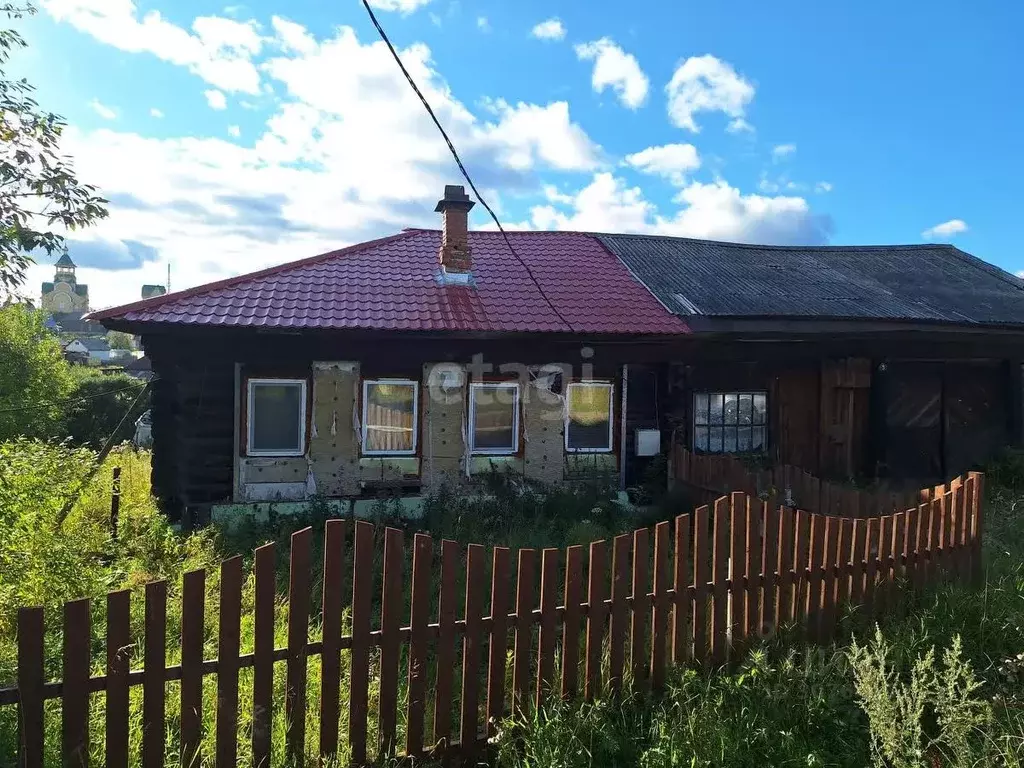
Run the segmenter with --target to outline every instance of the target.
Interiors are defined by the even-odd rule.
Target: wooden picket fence
[[[779,504],[789,504],[815,513],[854,516],[878,515],[906,509],[934,497],[935,487],[911,491],[897,491],[879,488],[858,488],[822,480],[798,467],[790,465],[779,465],[768,469],[754,470],[740,458],[728,455],[698,454],[676,446],[672,455],[673,481],[688,485],[703,492],[710,498],[735,490],[743,490],[754,495],[777,496]]]
[[[828,516],[772,504],[740,490],[652,529],[645,529],[569,549],[519,550],[514,580],[512,551],[496,546],[490,554],[490,599],[486,601],[487,551],[480,545],[441,541],[437,558],[432,537],[416,533],[412,542],[409,600],[404,599],[405,538],[399,529],[383,531],[383,570],[379,627],[372,628],[375,527],[365,521],[331,520],[326,523],[323,555],[322,640],[309,640],[312,529],[297,531],[291,538],[286,647],[274,647],[275,555],[273,543],[255,550],[254,650],[240,653],[240,618],[244,576],[240,556],[221,563],[217,658],[203,658],[205,571],[187,572],[182,587],[181,664],[166,665],[167,582],[145,585],[145,636],[130,637],[128,590],[107,595],[106,674],[90,677],[90,599],[71,601],[63,607],[63,680],[44,679],[44,609],[32,606],[18,611],[18,685],[0,689],[0,703],[18,705],[22,767],[43,766],[45,699],[60,699],[64,765],[88,765],[90,695],[104,693],[106,768],[127,767],[129,750],[129,689],[142,687],[142,766],[164,766],[167,717],[179,718],[182,766],[193,766],[201,749],[223,768],[237,765],[239,669],[253,669],[251,746],[257,767],[269,765],[274,664],[286,665],[287,753],[304,765],[308,659],[320,656],[319,752],[327,757],[339,749],[339,707],[349,709],[347,741],[355,765],[397,753],[475,753],[511,708],[522,711],[554,698],[613,696],[624,687],[657,693],[664,685],[669,664],[731,662],[756,638],[792,622],[812,641],[824,641],[835,635],[841,606],[849,602],[876,616],[887,608],[896,582],[918,588],[944,578],[968,578],[980,568],[982,475],[974,473],[937,489],[932,500],[897,513],[866,518]],[[203,678],[216,675],[215,743],[201,744]],[[408,647],[405,744],[398,744],[400,658]],[[378,680],[377,734],[368,734],[369,682]],[[180,682],[180,712],[165,711],[167,681]],[[461,717],[451,723],[455,669],[461,669]],[[343,572],[347,548],[352,547],[351,601],[343,595]],[[143,668],[130,670],[126,652],[135,642],[143,645]],[[343,634],[343,607],[351,609],[351,634]],[[440,591],[436,617],[431,615],[432,584]],[[465,593],[456,594],[459,568],[465,567]],[[432,730],[427,734],[425,712],[433,705]],[[348,680],[347,702],[340,697],[342,677]],[[510,650],[511,686],[505,684]],[[428,666],[436,670],[428,691]]]

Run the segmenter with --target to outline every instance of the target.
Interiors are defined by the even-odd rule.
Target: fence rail
[[[61,699],[61,747],[66,765],[88,765],[90,694],[105,693],[106,767],[128,765],[130,688],[142,687],[142,766],[163,766],[167,720],[178,719],[183,765],[190,766],[203,749],[222,767],[237,764],[239,670],[252,668],[252,748],[255,766],[269,766],[274,664],[286,665],[287,753],[301,761],[305,748],[307,660],[320,656],[319,752],[327,757],[339,751],[339,708],[349,710],[347,740],[352,763],[399,753],[422,755],[428,744],[472,754],[511,708],[525,710],[554,697],[592,699],[624,688],[661,690],[669,664],[730,662],[740,657],[751,640],[792,621],[813,641],[825,641],[836,633],[840,605],[850,602],[875,615],[885,609],[897,579],[917,588],[944,578],[969,578],[980,566],[982,476],[976,472],[934,489],[932,499],[897,513],[866,518],[828,516],[787,507],[738,491],[653,528],[565,549],[518,550],[496,547],[490,553],[490,597],[486,595],[488,553],[482,545],[441,541],[435,558],[435,542],[424,533],[413,536],[408,586],[404,535],[398,529],[384,529],[379,624],[372,628],[375,527],[366,521],[331,520],[326,523],[323,554],[322,641],[309,640],[312,528],[291,535],[286,647],[274,647],[275,581],[273,543],[256,549],[254,563],[254,650],[239,652],[243,562],[238,556],[221,563],[217,658],[203,659],[205,571],[187,572],[182,587],[181,664],[166,665],[167,582],[145,585],[145,636],[130,637],[128,590],[107,594],[106,670],[90,678],[90,599],[75,600],[63,606],[63,680],[44,679],[44,609],[32,606],[18,611],[18,685],[0,690],[0,703],[19,706],[21,766],[43,766],[45,700]],[[216,726],[213,744],[201,744],[203,678],[216,675]],[[407,648],[405,745],[398,744],[400,658]],[[344,563],[351,547],[351,632],[342,633]],[[375,734],[368,734],[371,665],[379,685]],[[166,682],[180,680],[180,712],[166,712]],[[143,668],[130,670],[127,651],[135,641],[143,644]],[[433,583],[440,585],[437,616],[429,616]],[[460,717],[451,718],[454,686],[459,685]],[[458,569],[465,568],[465,594],[456,592]],[[348,679],[348,702],[342,702],[340,680]],[[427,707],[433,707],[432,732],[426,730]]]
[[[782,465],[767,469],[754,470],[741,459],[733,456],[697,454],[676,446],[672,455],[673,480],[700,490],[710,498],[735,490],[742,490],[756,496],[777,495],[780,503],[823,514],[857,516],[884,514],[908,508],[932,499],[941,486],[911,491],[897,491],[875,488],[857,488],[822,480],[796,466]]]

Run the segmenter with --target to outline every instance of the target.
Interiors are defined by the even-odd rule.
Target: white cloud
[[[418,8],[429,3],[432,0],[369,0],[369,4],[375,8],[385,11],[397,11],[404,15],[412,12]]]
[[[592,86],[595,92],[600,93],[608,86],[614,90],[623,106],[634,110],[642,105],[646,99],[649,88],[649,81],[634,56],[625,52],[609,38],[605,37],[593,42],[576,45],[575,52],[580,60],[593,61]]]
[[[733,120],[729,127],[734,133],[741,129],[733,126],[738,119],[743,119],[742,127],[749,127],[745,120],[745,109],[756,93],[754,86],[741,75],[737,74],[731,65],[710,55],[687,58],[678,66],[665,90],[668,98],[668,113],[673,125],[695,132],[700,130],[693,117],[700,112],[722,112]]]
[[[756,128],[743,118],[735,118],[728,123],[726,130],[727,132],[732,134],[747,133],[754,133]]]
[[[111,216],[96,227],[96,236],[111,242],[138,242],[158,250],[159,258],[111,279],[96,271],[89,289],[96,307],[137,299],[137,284],[160,281],[171,261],[176,287],[180,288],[333,249],[412,226],[439,226],[432,208],[445,184],[459,181],[451,156],[382,42],[361,42],[352,28],[340,27],[327,39],[305,43],[307,31],[297,25],[284,34],[279,26],[262,76],[274,85],[273,111],[262,128],[246,128],[246,142],[240,144],[230,132],[219,138],[149,138],[128,132],[67,130],[62,150],[74,156],[78,173],[111,200]],[[492,100],[472,111],[460,102],[434,67],[428,47],[414,43],[399,53],[453,138],[482,192],[493,206],[515,196],[540,195],[544,184],[556,182],[558,171],[596,172],[607,164],[602,150],[573,119],[566,101],[538,104]],[[210,269],[210,253],[216,253],[220,271]],[[282,33],[299,45],[281,45]]]
[[[159,119],[164,117],[164,113],[159,109],[154,107],[155,108],[150,108],[149,112],[150,116]]]
[[[215,87],[230,92],[238,91],[255,94],[259,92],[259,74],[251,59],[261,48],[262,40],[256,30],[255,21],[242,22],[221,17],[199,17],[194,20],[190,31],[167,20],[156,9],[141,16],[134,0],[40,0],[41,7],[57,21],[63,21],[102,42],[131,53],[148,52],[163,60],[185,67]]]
[[[559,18],[555,17],[546,20],[535,25],[531,31],[531,35],[537,39],[546,40],[562,40],[566,35],[566,30],[562,22]]]
[[[106,120],[113,120],[117,118],[118,114],[114,109],[105,105],[95,98],[89,102],[89,106],[101,117]]]
[[[962,219],[952,219],[936,225],[926,230],[921,233],[922,238],[930,240],[939,239],[948,239],[953,237],[968,230],[968,226]]]
[[[533,206],[527,221],[514,224],[516,228],[549,229],[646,233],[733,241],[782,244],[819,243],[827,241],[830,230],[830,220],[812,213],[806,200],[799,197],[744,194],[723,180],[710,183],[693,182],[681,189],[674,199],[675,210],[664,212],[645,198],[639,187],[630,187],[622,180],[605,171],[594,175],[587,185],[574,194],[567,195],[555,190],[544,190],[550,204]]]
[[[272,16],[271,25],[276,35],[277,41],[285,50],[305,54],[315,51],[317,44],[315,39],[302,25],[278,16]]]
[[[213,89],[204,91],[204,95],[210,108],[216,110],[226,110],[227,104],[225,94],[218,90]]]
[[[487,32],[491,31],[490,23],[486,16],[479,16],[476,20],[476,24],[478,28],[482,31]]]
[[[829,182],[825,181],[819,181],[815,186],[815,191],[819,193],[826,193],[831,192],[833,188],[833,184]]]
[[[787,143],[774,146],[772,149],[772,157],[774,161],[778,162],[794,154],[797,149],[796,144],[792,143]]]
[[[686,174],[699,168],[702,162],[695,147],[691,144],[676,143],[649,147],[639,152],[627,155],[624,160],[625,164],[646,173],[659,175],[670,180],[674,184],[681,186],[685,181]]]
[[[229,135],[234,138],[238,138],[241,134],[241,130],[239,126],[235,125],[231,125],[226,129]]]

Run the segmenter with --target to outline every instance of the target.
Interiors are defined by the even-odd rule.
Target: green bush
[[[74,387],[67,404],[64,425],[64,435],[74,444],[100,449],[111,437],[118,442],[130,440],[134,433],[134,421],[148,406],[148,397],[135,404],[136,399],[145,387],[145,382],[123,373],[106,374],[84,367],[72,367]],[[114,434],[120,423],[122,429]],[[136,407],[128,414],[134,403]]]

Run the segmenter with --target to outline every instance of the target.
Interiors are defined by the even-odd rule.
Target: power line
[[[460,171],[479,201],[487,211],[501,233],[508,248],[512,255],[524,268],[544,300],[557,317],[570,331],[574,328],[551,301],[527,263],[517,254],[505,230],[494,212],[477,188],[464,165],[453,143],[427,100],[401,60],[396,50],[372,10],[367,0],[361,1],[378,33],[390,52],[407,81],[419,99],[442,136]]]
[[[135,391],[135,386],[116,389],[85,396],[78,396],[55,402],[0,409],[0,414],[5,414],[44,409],[83,402],[123,392],[131,391]]]

